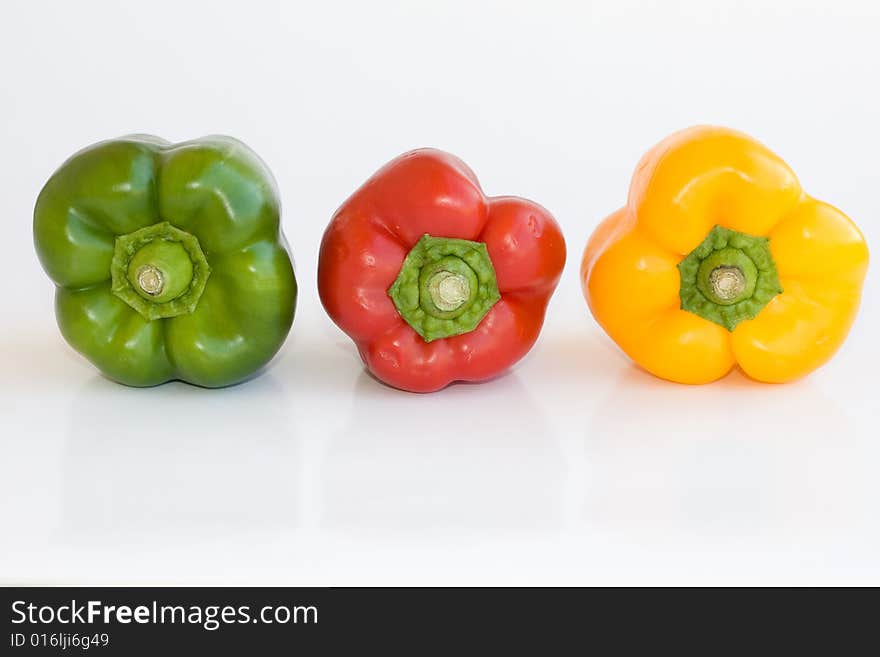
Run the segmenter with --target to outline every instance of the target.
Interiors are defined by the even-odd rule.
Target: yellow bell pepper
[[[736,365],[756,381],[787,382],[806,375],[829,360],[844,341],[857,313],[869,252],[861,232],[843,212],[805,194],[792,170],[774,153],[744,134],[718,127],[695,127],[673,134],[646,154],[636,168],[626,206],[603,221],[591,236],[583,256],[581,275],[584,294],[595,318],[616,343],[641,367],[661,378],[690,385],[711,382],[724,376]]]

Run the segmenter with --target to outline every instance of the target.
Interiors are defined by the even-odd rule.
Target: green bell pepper
[[[56,318],[64,338],[109,378],[131,386],[151,386],[175,379],[210,388],[228,385],[247,379],[268,362],[283,344],[293,321],[297,290],[293,267],[279,222],[280,206],[271,172],[247,146],[229,137],[210,137],[174,145],[154,137],[140,135],[99,143],[77,153],[58,169],[41,191],[34,211],[34,241],[40,261],[56,287]]]

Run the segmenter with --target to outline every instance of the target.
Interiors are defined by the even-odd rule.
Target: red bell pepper
[[[496,376],[521,359],[535,343],[543,322],[546,306],[559,280],[567,252],[559,226],[547,210],[530,201],[512,197],[485,197],[473,172],[460,159],[438,150],[422,149],[399,156],[376,173],[337,210],[325,232],[320,249],[318,280],[321,301],[333,321],[353,339],[368,370],[381,381],[404,390],[423,393],[440,389],[455,381],[480,381]]]

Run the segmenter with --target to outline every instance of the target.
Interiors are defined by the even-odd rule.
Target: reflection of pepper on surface
[[[378,532],[401,537],[451,536],[463,530],[486,538],[510,536],[553,537],[563,529],[570,485],[564,452],[544,400],[538,399],[518,371],[487,386],[453,387],[426,407],[421,399],[401,398],[401,394],[377,384],[366,372],[359,373],[350,392],[350,405],[338,405],[338,413],[325,424],[333,429],[322,444],[326,447],[317,470],[319,520],[322,531],[343,532],[350,541],[368,540]],[[517,423],[486,422],[486,409],[517,408]],[[455,416],[454,426],[432,431],[425,423]],[[444,407],[449,415],[429,415],[425,413],[443,413]]]
[[[581,268],[584,294],[597,321],[635,362],[659,377],[683,383],[706,383],[722,377],[736,365],[759,382],[786,382],[802,377],[828,361],[844,341],[858,310],[868,259],[867,245],[857,227],[842,212],[805,194],[791,169],[773,153],[746,135],[722,128],[698,127],[676,133],[657,145],[640,162],[633,177],[627,205],[601,223],[588,241]]]
[[[296,281],[279,223],[279,202],[271,174],[255,154],[243,144],[229,137],[212,137],[173,145],[154,137],[138,136],[99,143],[74,155],[49,179],[38,198],[34,215],[34,241],[42,265],[56,285],[56,319],[66,340],[111,379],[133,386],[151,386],[175,379],[210,387],[229,385],[250,377],[276,354],[291,327],[296,302]]]
[[[532,202],[512,197],[485,197],[472,171],[455,157],[437,150],[423,149],[404,154],[383,167],[345,202],[332,219],[321,244],[318,279],[321,300],[333,321],[353,339],[368,369],[379,379],[395,387],[416,392],[435,391],[455,381],[481,381],[501,373],[525,355],[537,339],[548,302],[560,278],[565,259],[565,243],[557,223],[545,209]]]
[[[123,568],[138,556],[161,547],[178,551],[197,535],[239,540],[257,546],[267,531],[277,536],[298,526],[302,520],[299,513],[303,462],[302,440],[296,429],[297,402],[286,395],[284,383],[273,369],[242,387],[212,390],[175,383],[147,390],[126,388],[96,377],[84,382],[73,398],[65,422],[69,428],[60,464],[60,511],[55,529],[61,546],[85,543],[98,553],[105,550],[113,554],[106,567],[110,570]],[[225,571],[217,564],[225,550],[184,552],[174,568],[195,577],[209,577]],[[132,552],[112,550],[105,541],[121,534],[132,537]],[[139,577],[169,577],[159,564],[143,564]]]

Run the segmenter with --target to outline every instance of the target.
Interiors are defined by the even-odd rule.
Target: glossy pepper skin
[[[534,344],[542,326],[546,307],[560,277],[565,261],[565,243],[559,227],[548,211],[531,201],[510,197],[485,197],[473,172],[458,158],[438,150],[422,149],[403,154],[379,170],[338,209],[325,232],[320,249],[318,281],[321,300],[332,320],[353,339],[368,370],[380,380],[396,388],[416,392],[436,391],[455,381],[482,381],[498,375],[522,358]]]
[[[736,365],[752,379],[765,382],[788,382],[804,376],[828,361],[843,342],[856,316],[868,263],[868,249],[860,230],[840,210],[806,195],[791,169],[767,148],[744,134],[717,127],[695,127],[672,135],[643,156],[634,174],[626,206],[601,223],[586,245],[581,268],[583,291],[595,318],[618,345],[640,366],[663,379],[690,384],[711,382],[724,376]]]
[[[293,321],[297,289],[291,260],[279,224],[279,201],[270,171],[247,146],[229,137],[209,137],[174,145],[157,138],[140,135],[99,143],[76,153],[53,174],[39,195],[34,212],[34,242],[41,264],[56,286],[56,318],[65,339],[109,378],[130,386],[151,386],[175,379],[206,387],[226,386],[247,379],[269,361],[283,343]]]

